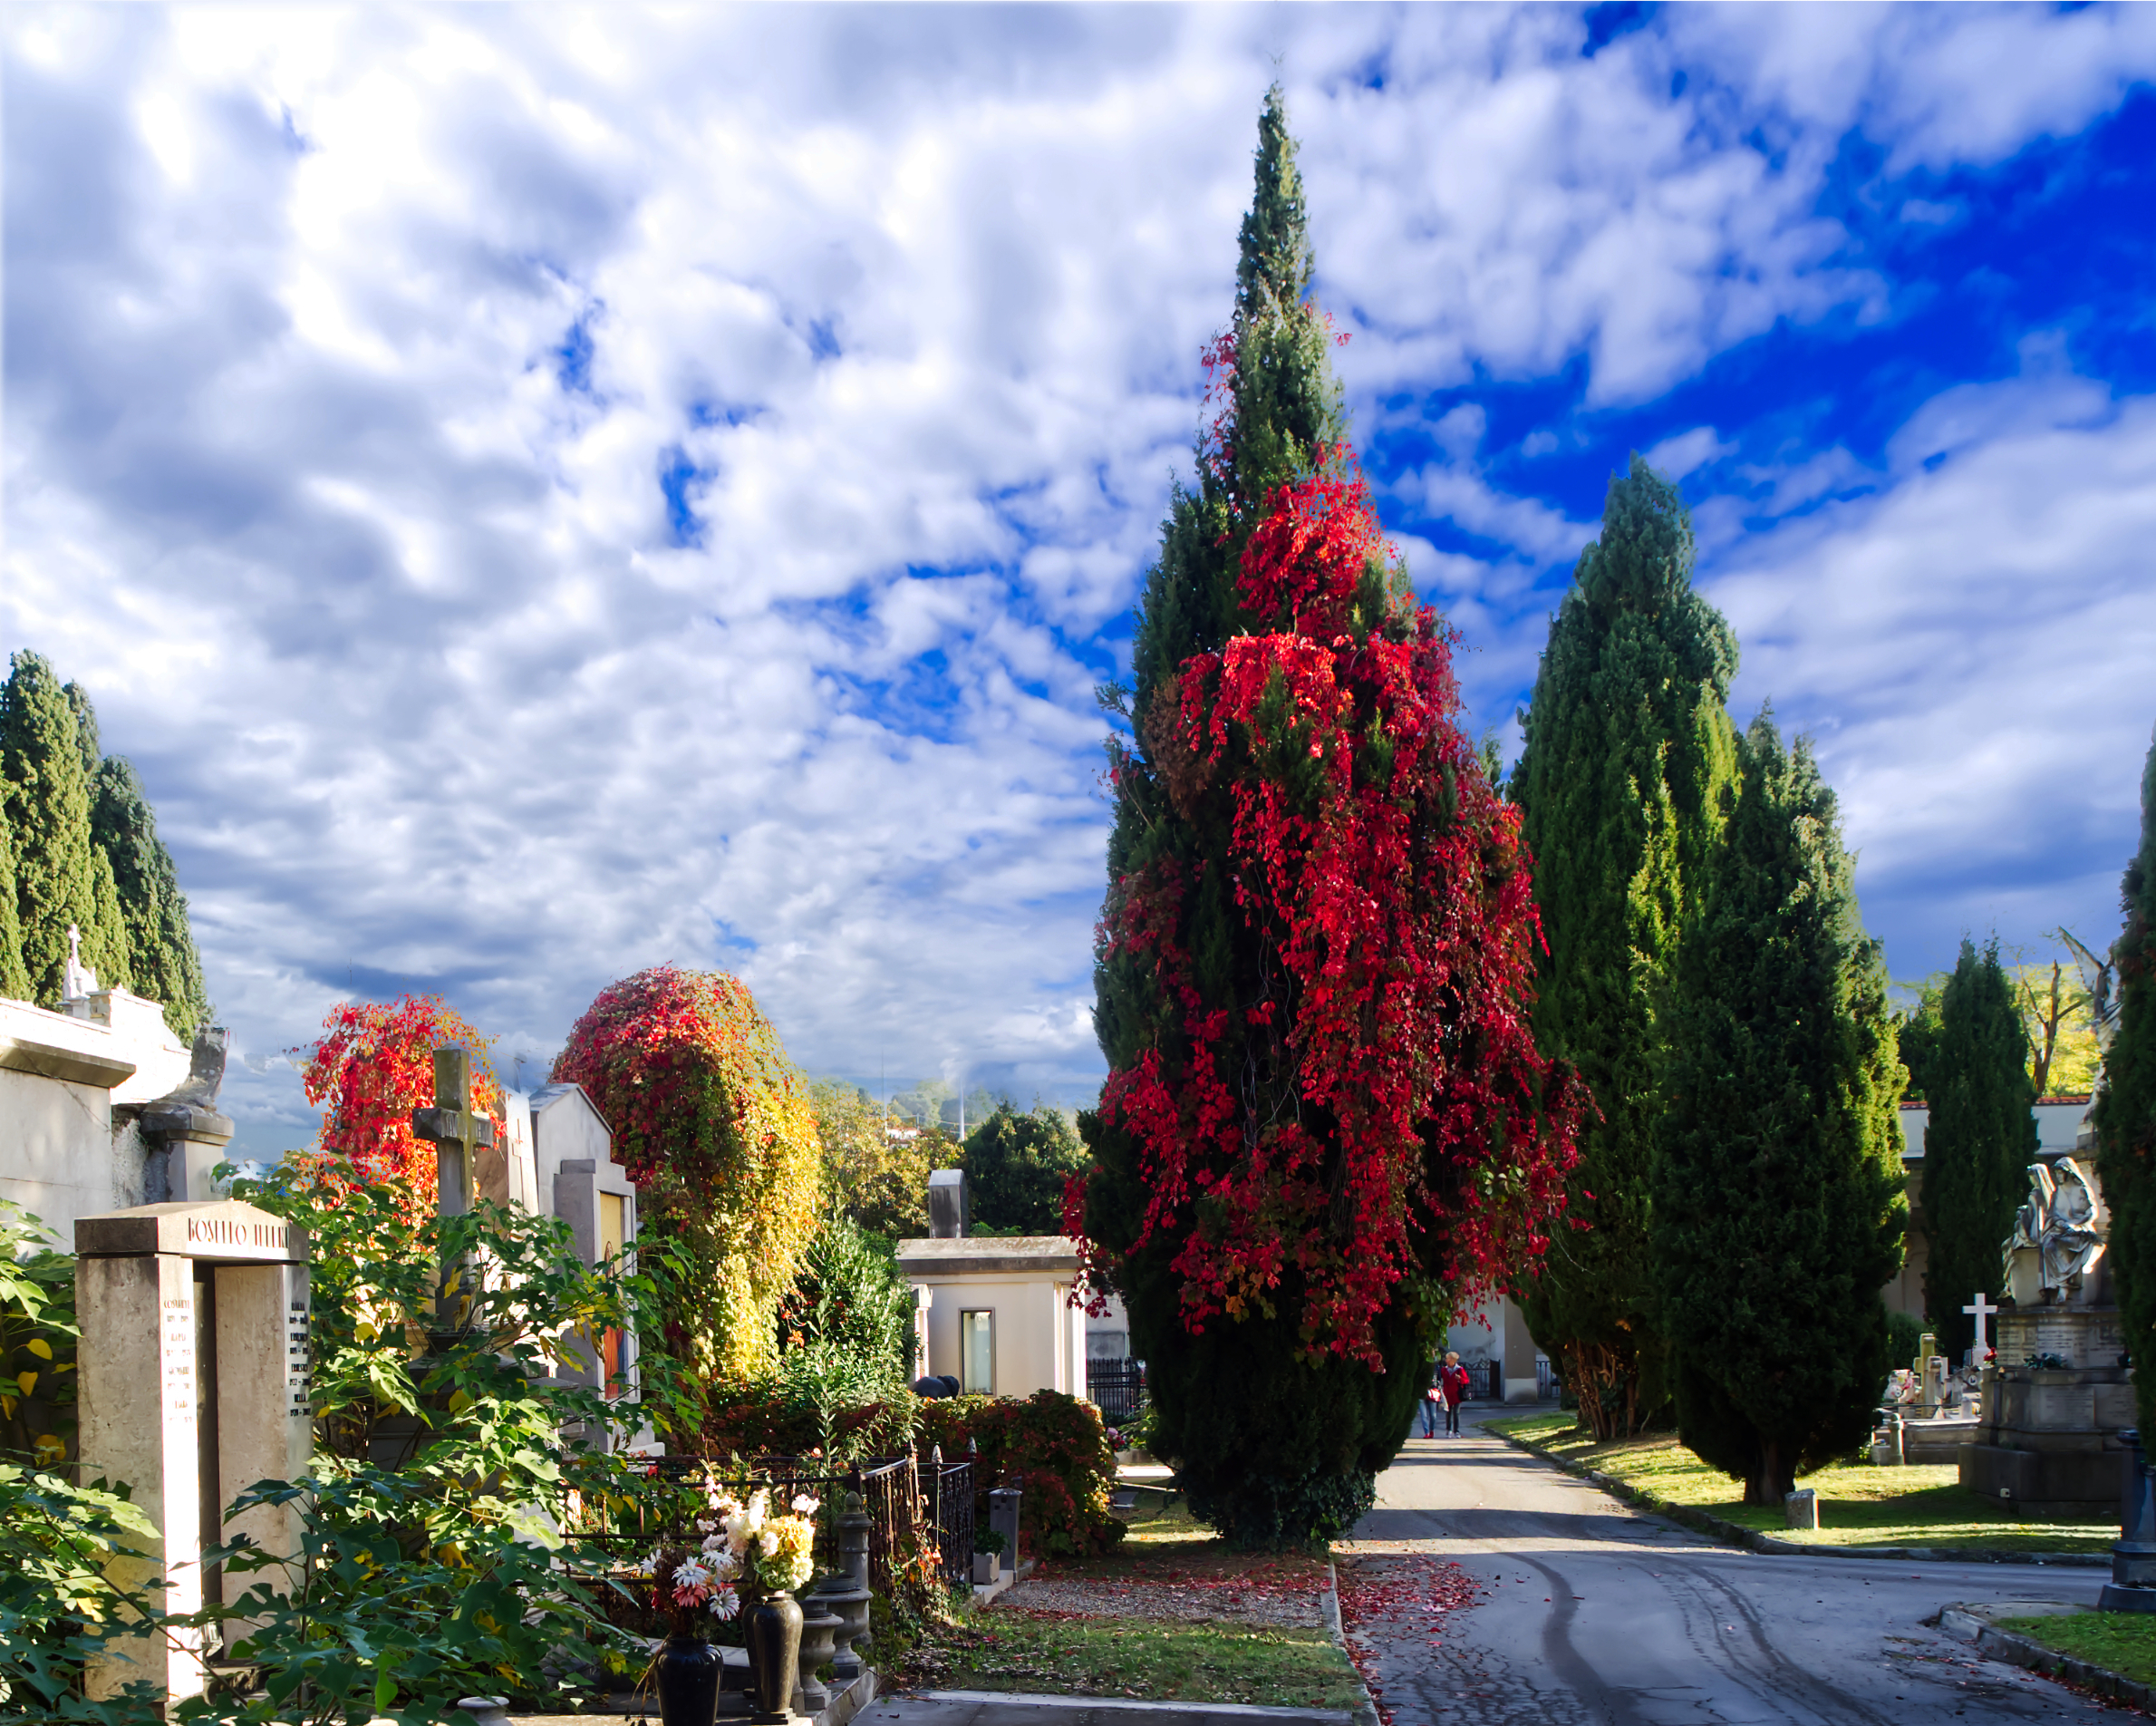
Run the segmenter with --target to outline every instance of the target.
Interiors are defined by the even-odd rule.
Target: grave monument
[[[2121,1314],[2113,1299],[2105,1247],[2109,1221],[2099,1184],[2073,1155],[2054,1155],[2029,1166],[2029,1193],[2002,1248],[2007,1294],[1996,1313],[1997,1339],[1992,1369],[1984,1374],[1977,1431],[1958,1451],[1960,1484],[2032,1517],[2109,1522],[2120,1512],[2122,1469],[2136,1413]]]
[[[223,1508],[257,1480],[300,1479],[310,1463],[312,1428],[308,1387],[308,1243],[302,1230],[241,1201],[181,1199],[77,1219],[73,1227],[79,1325],[79,1449],[83,1476],[126,1482],[159,1533],[137,1556],[114,1566],[115,1581],[149,1591],[168,1612],[184,1613],[223,1601],[221,1575],[202,1564],[203,1548],[244,1533],[270,1553],[295,1554],[300,1537],[289,1507],[257,1507],[219,1527]],[[197,1635],[142,1634],[108,1642],[86,1674],[92,1699],[114,1697],[129,1682],[148,1679],[174,1702],[202,1692],[208,1655]]]

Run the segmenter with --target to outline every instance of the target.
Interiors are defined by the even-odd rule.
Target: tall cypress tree
[[[1503,1254],[1525,1255],[1556,1207],[1571,1105],[1526,1033],[1531,910],[1515,812],[1502,805],[1457,726],[1448,636],[1387,568],[1373,509],[1348,451],[1326,319],[1304,296],[1313,273],[1293,148],[1276,88],[1261,116],[1253,205],[1242,226],[1233,324],[1210,353],[1214,416],[1200,435],[1195,490],[1177,488],[1136,621],[1133,691],[1108,693],[1135,735],[1109,747],[1117,802],[1097,975],[1097,1030],[1111,1070],[1100,1107],[1080,1121],[1097,1168],[1077,1192],[1090,1254],[1124,1295],[1154,1401],[1156,1449],[1175,1460],[1193,1510],[1243,1545],[1326,1537],[1353,1524],[1406,1434],[1455,1290],[1491,1286]]]
[[[22,954],[34,1002],[55,1009],[62,999],[70,926],[80,927],[87,938],[98,926],[93,848],[89,830],[89,786],[82,768],[78,715],[44,658],[24,650],[12,655],[10,677],[0,693],[0,762],[15,855]]]
[[[1924,1285],[1926,1311],[1945,1354],[1957,1359],[1974,1344],[1974,1318],[1960,1311],[1978,1291],[1996,1300],[2003,1289],[2002,1242],[2009,1231],[2038,1142],[2025,1028],[1994,937],[1981,953],[1965,937],[1955,969],[1941,991],[1938,1033],[1926,1052],[1924,1073],[1929,1110],[1922,1164],[1922,1227],[1929,1246]]]
[[[2098,1144],[2099,1173],[2112,1224],[2109,1252],[2132,1357],[2141,1431],[2156,1431],[2156,746],[2145,761],[2141,785],[2141,829],[2139,850],[2123,873],[2121,896],[2126,925],[2112,953],[2120,984],[2117,1021],[2100,1078],[2101,1092],[2091,1112]]]
[[[1524,722],[1525,746],[1511,784],[1533,857],[1545,942],[1534,1021],[1540,1047],[1577,1065],[1600,1110],[1583,1127],[1569,1198],[1570,1215],[1589,1227],[1560,1231],[1523,1304],[1532,1330],[1577,1396],[1582,1418],[1602,1439],[1627,1434],[1668,1396],[1668,1382],[1648,1251],[1658,1002],[1668,991],[1682,928],[1719,832],[1719,792],[1732,776],[1735,735],[1724,706],[1737,662],[1736,639],[1720,614],[1692,588],[1694,549],[1687,513],[1676,489],[1634,454],[1628,472],[1610,480],[1600,538],[1584,552],[1552,628]]]
[[[93,844],[91,855],[92,910],[90,922],[81,927],[82,961],[95,972],[102,988],[136,989],[133,948],[112,861],[102,847]],[[72,680],[62,691],[75,718],[77,751],[94,821],[95,784],[102,760],[101,733],[88,691]]]
[[[23,958],[13,843],[6,812],[7,798],[0,794],[0,998],[25,1001],[31,999],[31,986]]]
[[[155,817],[133,768],[124,758],[108,757],[100,761],[92,789],[92,836],[114,875],[131,959],[133,991],[164,1004],[166,1021],[183,1044],[208,1014],[200,962],[191,934],[188,903],[179,889],[173,858],[156,834]]]
[[[1853,862],[1841,847],[1834,800],[1803,740],[1788,753],[1764,713],[1739,744],[1740,786],[1707,878],[1700,916],[1680,946],[1665,1062],[1651,1228],[1658,1290],[1675,1358],[1680,1437],[1705,1461],[1745,1480],[1747,1503],[1777,1504],[1802,1473],[1861,1442],[1889,1359],[1882,1287],[1899,1266],[1906,1217],[1895,1107],[1901,1083],[1878,945],[1862,933],[1853,889]]]

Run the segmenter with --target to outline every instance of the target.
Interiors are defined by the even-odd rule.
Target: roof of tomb
[[[911,1276],[1029,1273],[1077,1273],[1080,1264],[1078,1244],[1067,1236],[975,1236],[951,1238],[933,1237],[900,1240],[894,1252],[900,1270]]]

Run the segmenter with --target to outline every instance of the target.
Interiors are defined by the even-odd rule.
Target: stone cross
[[[442,1048],[433,1051],[435,1104],[413,1111],[411,1127],[415,1137],[433,1142],[438,1154],[438,1213],[445,1217],[462,1215],[470,1208],[472,1164],[477,1149],[495,1144],[495,1126],[490,1117],[474,1112],[470,1106],[470,1062],[468,1052],[458,1048]]]
[[[438,1214],[444,1217],[463,1215],[470,1209],[473,1161],[479,1149],[495,1144],[495,1128],[492,1119],[470,1108],[470,1061],[467,1051],[452,1047],[434,1050],[435,1104],[413,1111],[411,1127],[415,1137],[433,1142],[438,1155]],[[467,1268],[459,1261],[445,1256],[440,1266],[442,1294],[437,1304],[438,1322],[461,1324],[469,1297],[451,1295],[451,1281]]]
[[[1987,1326],[1987,1318],[1997,1315],[1999,1309],[1987,1304],[1986,1295],[1980,1291],[1974,1295],[1974,1304],[1964,1306],[1961,1310],[1964,1314],[1973,1315],[1976,1321],[1975,1334],[1975,1352],[1971,1362],[1980,1365],[1989,1352]]]

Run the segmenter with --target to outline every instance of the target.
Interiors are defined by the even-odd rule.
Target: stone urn
[[[723,1661],[720,1650],[692,1630],[693,1614],[684,1612],[677,1614],[676,1627],[658,1650],[653,1676],[662,1726],[714,1726]]]
[[[824,1603],[812,1597],[809,1604],[814,1610],[803,1618],[798,1659],[800,1690],[806,1704],[799,1711],[809,1714],[820,1714],[831,1701],[828,1690],[816,1675],[820,1668],[834,1662],[836,1639],[842,1630],[842,1621]]]
[[[802,1608],[789,1592],[781,1589],[760,1599],[745,1614],[745,1634],[751,1672],[750,1697],[756,1711],[753,1719],[762,1726],[781,1726],[796,1710],[792,1707],[798,1692],[798,1669],[804,1618]]]

